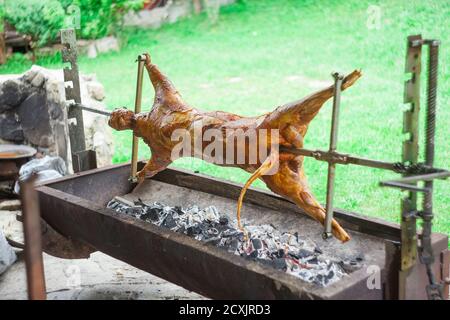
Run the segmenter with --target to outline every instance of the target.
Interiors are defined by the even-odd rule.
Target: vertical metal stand
[[[424,194],[423,210],[421,216],[423,223],[422,233],[420,237],[421,243],[419,250],[419,256],[421,263],[425,264],[429,281],[427,288],[428,299],[439,299],[443,298],[443,286],[437,282],[432,269],[435,260],[431,242],[433,211],[432,199],[433,185],[433,180],[425,181],[425,186],[429,191]],[[427,102],[426,125],[426,131],[425,166],[433,167],[435,150],[434,146],[435,128],[437,77],[439,41],[435,40],[424,41],[429,47],[428,79],[427,88]]]
[[[73,171],[78,172],[92,169],[97,167],[95,150],[86,150],[83,117],[82,109],[70,106],[68,108],[68,120],[72,120],[68,125],[69,131],[70,147],[71,147]],[[71,64],[71,68],[66,67],[63,69],[64,79],[65,82],[72,82],[72,86],[66,86],[65,89],[66,100],[73,100],[75,104],[81,104],[80,86],[77,59],[77,51],[75,29],[63,29],[61,32],[61,43],[63,44],[62,55],[62,61]]]
[[[435,40],[422,40],[420,35],[408,37],[408,47],[406,61],[406,72],[412,74],[412,78],[405,83],[405,103],[411,103],[411,109],[406,111],[404,115],[404,133],[409,133],[409,139],[403,142],[403,161],[408,163],[411,167],[433,170],[436,103],[438,55],[439,42]],[[399,299],[408,299],[408,286],[412,283],[408,278],[416,264],[417,256],[419,256],[420,262],[425,265],[426,270],[429,281],[426,290],[429,299],[443,299],[444,282],[437,282],[433,269],[435,259],[431,243],[433,211],[432,206],[433,179],[450,176],[450,172],[443,170],[439,170],[416,176],[417,172],[408,172],[409,177],[405,177],[397,181],[383,182],[382,185],[400,188],[404,190],[409,190],[409,196],[402,201],[401,230],[401,260],[399,274]],[[420,93],[421,49],[423,45],[429,45],[427,96],[425,164],[418,164],[418,128]],[[423,192],[424,198],[422,211],[417,210],[417,192]],[[417,238],[417,218],[423,218],[423,227],[420,236],[420,245]],[[424,181],[424,187],[417,186],[418,181]]]
[[[37,193],[34,188],[34,182],[37,176],[33,175],[26,181],[20,181],[20,192],[23,216],[23,225],[25,245],[25,250],[24,248],[26,266],[28,295],[30,300],[46,300],[46,289],[42,253],[41,224],[39,206]]]
[[[135,109],[134,111],[136,115],[141,112],[142,92],[143,76],[144,64],[147,58],[143,55],[139,55],[137,59],[138,64],[137,81],[136,90],[135,105]],[[131,169],[130,181],[135,182],[137,181],[136,173],[137,174],[138,149],[138,138],[133,134],[132,146]]]
[[[407,50],[405,72],[411,74],[411,78],[405,82],[405,86],[404,103],[410,103],[411,107],[404,112],[404,116],[403,133],[409,134],[408,139],[403,142],[402,162],[415,165],[418,161],[419,136],[418,127],[420,107],[420,85],[421,63],[421,43],[422,39],[420,35],[409,36],[407,42]],[[411,268],[415,265],[417,256],[417,232],[415,211],[417,211],[417,191],[409,191],[409,195],[402,200],[401,231],[401,263],[399,277],[399,298],[404,299],[406,295],[406,279],[410,272]]]
[[[332,118],[330,138],[329,152],[330,154],[335,152],[337,147],[338,128],[340,105],[341,87],[344,76],[338,73],[332,74],[334,81],[334,86]],[[326,239],[332,236],[331,229],[332,231],[333,209],[334,186],[336,163],[332,161],[328,161],[328,166],[327,190],[326,201],[326,214],[324,226],[323,238]]]

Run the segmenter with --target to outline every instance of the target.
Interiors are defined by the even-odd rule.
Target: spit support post
[[[137,59],[138,64],[137,79],[136,91],[135,104],[135,109],[134,111],[136,115],[141,112],[142,97],[142,93],[143,77],[144,64],[146,60],[146,56],[144,54],[140,54]],[[138,151],[138,145],[139,141],[137,137],[133,134],[132,146],[131,169],[130,181],[134,183],[137,182],[137,173]]]
[[[36,174],[32,174],[27,180],[19,182],[20,186],[20,193],[23,215],[23,228],[25,244],[24,250],[27,279],[28,298],[31,300],[46,300],[46,290],[42,250],[42,235],[40,214],[38,198],[37,192],[34,188],[34,184],[36,179]]]
[[[409,191],[409,196],[403,200],[401,226],[401,262],[399,274],[399,299],[408,299],[407,292],[409,274],[418,256],[421,263],[425,265],[429,283],[425,288],[429,299],[444,299],[444,281],[438,282],[433,271],[433,266],[435,259],[431,244],[432,224],[433,215],[432,204],[433,179],[450,177],[450,171],[440,169],[433,173],[404,177],[400,179],[382,182],[379,185],[394,187]],[[410,139],[405,141],[403,152],[403,160],[416,163],[418,158],[418,125],[420,90],[419,82],[420,78],[421,50],[423,45],[428,45],[429,50],[428,63],[425,144],[425,167],[433,168],[434,161],[434,147],[436,112],[437,76],[439,40],[423,40],[420,35],[408,37],[408,50],[406,60],[406,72],[412,74],[412,78],[406,82],[405,91],[405,103],[412,103],[412,109],[405,111],[404,132],[410,134]],[[417,209],[417,192],[424,192],[422,211]],[[417,218],[421,218],[423,222],[422,232],[419,236],[420,244],[417,237],[416,222]],[[425,182],[423,187],[416,186],[419,181]]]
[[[329,153],[331,154],[335,152],[337,147],[338,131],[340,102],[341,90],[342,82],[344,78],[342,74],[337,72],[332,74],[334,81],[333,103],[331,129],[330,138]],[[332,161],[328,161],[328,166],[327,190],[326,199],[326,214],[324,226],[324,231],[322,235],[324,239],[328,239],[332,236],[331,229],[332,231],[333,209],[334,186],[336,163]]]
[[[97,168],[96,153],[94,150],[86,150],[84,127],[83,118],[83,113],[81,108],[72,107],[75,105],[81,105],[81,100],[79,74],[77,60],[77,54],[76,35],[74,29],[60,29],[62,49],[61,51],[63,62],[70,63],[70,68],[64,67],[63,72],[64,78],[64,82],[71,82],[72,85],[65,86],[65,97],[67,101],[71,100],[74,102],[68,105],[67,110],[68,125],[73,171],[78,172],[87,170]]]

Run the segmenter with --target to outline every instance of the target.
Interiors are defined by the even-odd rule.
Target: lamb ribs
[[[117,130],[131,129],[137,137],[142,137],[151,150],[152,157],[138,174],[139,181],[153,176],[163,170],[177,158],[184,156],[194,156],[219,165],[238,167],[252,174],[242,190],[238,202],[237,216],[240,228],[240,215],[243,198],[246,190],[255,179],[262,179],[270,190],[292,201],[313,218],[323,224],[325,220],[325,209],[317,202],[308,185],[303,166],[303,157],[274,148],[274,145],[288,147],[302,148],[309,124],[319,111],[325,102],[333,96],[333,86],[328,87],[302,99],[279,107],[269,113],[254,117],[245,117],[223,111],[203,112],[188,105],[168,78],[151,61],[150,56],[146,54],[146,68],[155,91],[154,103],[150,112],[136,114],[124,108],[113,110],[108,125]],[[230,140],[227,132],[239,132],[243,135],[251,130],[258,133],[265,128],[266,139],[257,138],[258,149],[267,149],[267,156],[263,158],[258,157],[256,162],[251,162],[249,156],[250,144],[248,139],[238,139],[234,146],[233,160],[227,159],[220,163],[204,156],[210,141],[201,141],[199,150],[193,137],[189,142],[193,148],[190,154],[180,154],[172,152],[179,144],[179,140],[174,141],[173,136],[177,129],[186,130],[192,138],[199,127],[203,136],[207,129],[215,129],[223,134],[215,139],[220,139],[224,149]],[[350,241],[350,237],[337,221],[332,220],[332,234],[342,242]],[[361,75],[360,71],[355,70],[344,78],[341,89],[344,90],[353,85]],[[240,152],[245,154],[245,160],[237,163],[234,156]],[[273,138],[271,129],[277,129],[278,136]],[[229,155],[224,151],[224,158]]]

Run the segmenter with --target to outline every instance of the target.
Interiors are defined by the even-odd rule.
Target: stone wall
[[[62,70],[52,70],[34,66],[22,75],[0,75],[0,143],[27,144],[37,148],[42,154],[57,155],[64,159],[70,170],[71,168],[70,144],[68,135],[66,103]],[[97,153],[97,162],[99,167],[110,164],[113,155],[112,136],[111,130],[108,126],[106,117],[88,112],[83,112],[87,148],[93,148]],[[94,75],[80,75],[80,83],[82,99],[82,103],[88,106],[101,109],[105,108],[103,101],[105,96],[103,87],[96,79]]]

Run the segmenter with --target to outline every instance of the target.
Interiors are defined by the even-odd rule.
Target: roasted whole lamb
[[[261,178],[270,190],[294,202],[310,216],[323,224],[325,219],[325,210],[315,199],[308,186],[303,166],[303,157],[279,149],[280,146],[301,148],[310,122],[317,114],[325,102],[333,96],[333,85],[300,100],[278,107],[272,112],[253,117],[245,117],[222,111],[204,112],[190,106],[184,100],[171,82],[151,60],[147,53],[145,65],[155,91],[154,103],[150,112],[136,114],[124,107],[114,110],[109,120],[109,125],[116,130],[132,129],[135,135],[142,138],[151,150],[152,157],[138,174],[139,181],[153,176],[164,169],[179,157],[188,156],[198,157],[218,165],[238,167],[252,174],[242,190],[238,202],[237,217],[240,228],[240,214],[244,193],[254,180]],[[332,234],[343,243],[351,238],[337,221],[332,220]],[[344,90],[354,84],[361,75],[360,71],[355,70],[344,78],[341,89]],[[180,138],[189,137],[188,146],[193,148],[188,152],[174,152],[180,145]],[[251,142],[247,139],[239,139],[239,135],[244,135],[250,132],[264,133]],[[250,149],[256,146],[266,152],[251,161]],[[215,146],[221,145],[223,149],[217,148],[211,152],[211,136],[215,138]],[[203,135],[212,129],[214,133],[206,140]],[[199,141],[195,141],[198,132],[204,138]],[[224,152],[231,145],[234,152]],[[224,161],[216,160],[220,152]],[[186,136],[181,136],[174,133],[186,132]],[[238,162],[236,154],[244,155]]]

